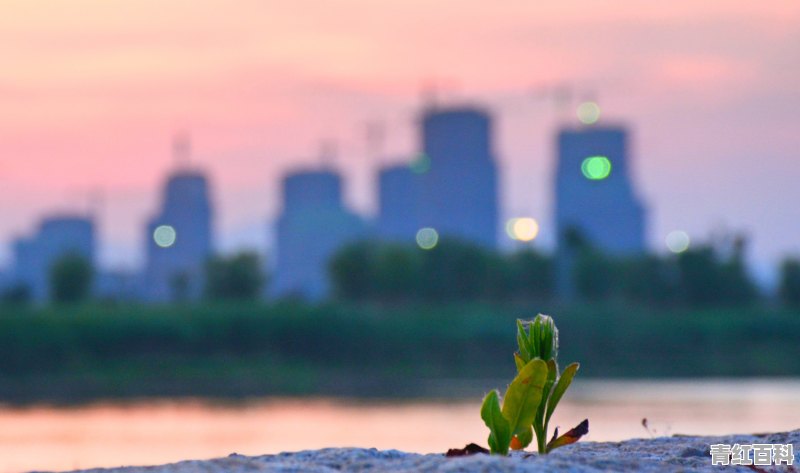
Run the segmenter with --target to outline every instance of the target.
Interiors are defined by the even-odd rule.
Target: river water
[[[440,452],[472,442],[486,444],[487,431],[479,416],[480,399],[451,401],[365,402],[352,400],[267,398],[232,404],[211,403],[198,400],[172,400],[117,403],[98,403],[70,408],[42,406],[16,408],[0,406],[0,473],[36,470],[60,470],[106,466],[159,464],[187,459],[205,459],[236,453],[254,455],[315,448],[355,446],[423,452]],[[568,429],[588,417],[591,431],[585,440],[601,441],[676,434],[714,434],[780,431],[800,428],[800,380],[637,381],[633,382],[583,380],[571,388],[560,405],[551,423]],[[641,424],[646,417],[648,429]]]

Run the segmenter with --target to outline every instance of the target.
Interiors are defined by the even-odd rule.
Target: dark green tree
[[[590,248],[583,248],[577,254],[573,270],[574,283],[578,296],[585,300],[596,301],[608,298],[619,288],[619,282],[616,261],[603,253]]]
[[[757,289],[747,273],[743,259],[745,243],[741,237],[736,237],[729,249],[720,244],[714,245],[709,244],[696,247],[679,254],[677,258],[677,263],[680,275],[680,284],[683,298],[690,306],[709,306],[720,305],[725,306],[749,304],[755,301],[758,295]]]
[[[58,303],[78,303],[90,299],[94,272],[91,262],[80,254],[74,253],[68,253],[56,260],[50,268],[49,279],[51,301]]]
[[[725,258],[721,258],[722,262],[722,271],[725,288],[724,299],[734,305],[753,304],[759,296],[758,289],[748,273],[744,259],[747,240],[742,235],[737,235],[732,238],[730,246],[729,255]]]
[[[615,264],[620,294],[623,299],[631,302],[664,305],[676,305],[679,291],[679,276],[678,269],[673,260],[653,255],[638,255],[618,260]]]
[[[331,260],[329,271],[337,297],[347,300],[392,303],[411,302],[425,300],[435,302],[497,299],[499,291],[506,291],[500,295],[507,296],[512,288],[508,285],[496,283],[497,279],[505,277],[505,263],[498,254],[475,245],[452,239],[443,239],[433,249],[423,250],[416,246],[373,242],[359,242],[343,248]]]
[[[29,285],[19,283],[21,284],[16,284],[3,290],[0,294],[0,304],[12,306],[21,306],[30,303],[31,299],[31,293]]]
[[[206,297],[212,300],[253,300],[258,298],[266,281],[266,276],[262,273],[260,258],[255,252],[242,252],[228,257],[222,256],[214,256],[206,264],[206,280],[205,293]]]
[[[488,250],[459,240],[446,238],[440,241],[432,250],[422,250],[422,271],[419,278],[421,285],[420,292],[426,300],[436,302],[464,301],[485,299],[490,292],[491,284],[489,283],[490,257]]]
[[[555,277],[553,259],[543,254],[530,249],[526,249],[513,253],[506,257],[502,263],[505,268],[505,273],[509,279],[505,286],[507,291],[499,291],[502,297],[509,297],[525,301],[541,301],[550,299],[554,296]]]
[[[781,300],[785,305],[792,307],[800,307],[800,259],[792,258],[783,261],[781,265],[779,293]]]
[[[328,271],[336,297],[347,300],[362,301],[374,298],[374,279],[375,253],[377,249],[377,243],[361,241],[347,245],[334,254],[328,265]]]
[[[408,245],[387,244],[378,246],[374,253],[370,272],[373,277],[372,285],[373,291],[372,297],[385,302],[395,303],[408,302],[419,299],[421,266],[421,249]]]

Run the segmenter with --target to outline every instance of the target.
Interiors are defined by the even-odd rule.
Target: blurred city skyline
[[[415,130],[425,91],[445,103],[475,103],[491,107],[496,123],[495,153],[500,166],[501,220],[527,214],[543,224],[535,246],[550,249],[553,243],[552,188],[556,128],[565,121],[578,123],[573,110],[581,100],[594,99],[602,106],[601,123],[622,123],[632,128],[632,173],[650,214],[649,247],[663,253],[666,233],[679,228],[701,242],[720,227],[744,232],[751,238],[750,260],[761,279],[784,255],[800,252],[795,202],[800,201],[800,166],[793,164],[800,148],[800,4],[789,1],[758,5],[747,2],[673,2],[665,6],[635,2],[563,2],[547,6],[513,1],[499,10],[474,2],[295,2],[291,3],[238,1],[236,10],[221,2],[104,2],[89,0],[52,5],[34,1],[8,1],[0,18],[0,48],[6,67],[0,86],[0,265],[8,262],[10,239],[29,231],[43,214],[86,209],[97,190],[103,195],[98,221],[101,265],[139,267],[145,250],[140,227],[155,211],[163,176],[176,168],[170,145],[173,133],[188,130],[194,146],[192,164],[207,171],[218,210],[217,235],[221,251],[243,246],[264,250],[266,229],[280,211],[279,179],[290,170],[319,166],[321,142],[335,143],[337,153],[331,164],[344,174],[347,203],[360,211],[374,216],[376,175],[379,166],[410,159],[417,147]],[[385,133],[381,147],[367,139],[367,129],[379,123]],[[555,96],[562,94],[566,84],[572,92],[571,102]]]

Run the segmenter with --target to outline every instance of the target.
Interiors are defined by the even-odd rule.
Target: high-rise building
[[[458,238],[488,247],[495,247],[497,242],[498,208],[498,177],[492,146],[492,132],[490,115],[485,111],[471,106],[444,109],[434,108],[425,111],[422,118],[422,148],[424,165],[420,166],[421,189],[417,203],[420,226],[433,227],[441,236]]]
[[[624,128],[612,126],[592,126],[588,127],[562,129],[557,136],[558,159],[555,177],[555,220],[558,250],[558,286],[562,294],[569,295],[571,291],[571,267],[574,259],[571,238],[580,238],[597,250],[616,255],[634,254],[645,251],[645,214],[643,206],[633,187],[630,170],[628,134]]]
[[[415,236],[421,225],[419,215],[419,202],[421,198],[421,179],[420,172],[424,171],[425,163],[420,163],[417,168],[407,165],[400,165],[388,167],[381,170],[379,176],[379,212],[377,229],[378,235],[381,239],[390,241],[410,243],[414,242]]]
[[[11,283],[11,274],[4,268],[0,270],[0,293],[4,293],[8,290]]]
[[[213,212],[207,179],[203,174],[197,171],[181,170],[170,176],[164,190],[161,209],[147,224],[147,256],[144,286],[146,300],[164,302],[196,299],[201,296],[205,279],[205,265],[213,250],[212,226]]]
[[[142,293],[142,274],[133,271],[116,269],[98,271],[95,273],[94,284],[96,297],[101,300],[118,302],[127,301],[135,301],[141,299]]]
[[[332,171],[303,171],[287,175],[283,181],[283,210],[277,221],[277,239],[273,291],[279,295],[294,295],[312,299],[324,297],[329,292],[328,263],[335,252],[346,244],[364,236],[366,227],[362,219],[347,210],[343,205],[340,176]]]
[[[92,220],[83,216],[67,215],[59,215],[43,219],[36,232],[32,236],[18,239],[13,243],[14,265],[12,284],[26,287],[32,299],[36,301],[47,301],[50,297],[50,273],[53,265],[61,258],[68,255],[79,255],[94,267],[95,244],[94,225]]]

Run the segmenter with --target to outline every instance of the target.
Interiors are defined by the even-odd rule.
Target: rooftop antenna
[[[552,85],[540,87],[533,87],[531,96],[537,100],[547,100],[551,102],[554,108],[555,116],[561,121],[565,123],[572,123],[576,110],[576,106],[584,103],[591,102],[597,103],[597,90],[580,87],[568,82],[560,82]]]
[[[442,78],[431,78],[422,83],[420,94],[422,102],[423,110],[435,110],[444,102],[451,102],[455,99],[458,99],[458,95],[460,90],[460,84],[457,80],[447,77]]]
[[[173,158],[177,167],[184,169],[189,168],[191,164],[191,139],[188,132],[182,131],[175,134],[173,138]]]

